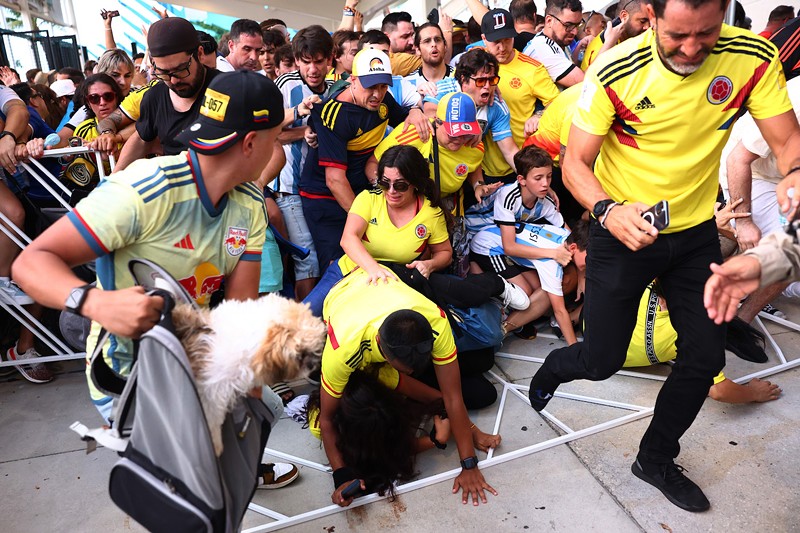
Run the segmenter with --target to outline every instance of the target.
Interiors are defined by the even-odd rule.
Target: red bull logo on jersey
[[[224,277],[214,264],[206,262],[197,266],[194,271],[193,275],[187,277],[179,280],[179,282],[186,290],[192,298],[196,301],[198,305],[208,305],[212,294],[221,288]]]
[[[229,227],[226,237],[224,241],[225,248],[228,254],[235,257],[239,256],[244,253],[247,242],[248,230],[247,228]]]
[[[716,76],[711,82],[707,91],[707,98],[710,103],[716,105],[724,103],[733,94],[733,85],[731,80],[725,76]]]

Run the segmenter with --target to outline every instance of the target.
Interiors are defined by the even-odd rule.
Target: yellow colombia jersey
[[[574,124],[585,132],[605,137],[595,167],[595,173],[605,191],[616,201],[642,202],[650,206],[661,200],[669,200],[671,222],[665,233],[684,230],[712,218],[717,189],[720,155],[736,119],[748,110],[755,119],[769,118],[792,110],[776,48],[770,43],[748,31],[723,25],[720,37],[712,52],[697,71],[685,77],[667,70],[659,58],[653,31],[649,30],[616,46],[598,58],[587,73],[574,117]]]
[[[151,87],[160,82],[159,78],[155,78],[147,84],[131,91],[123,100],[119,106],[122,113],[132,120],[137,121],[140,116],[140,107],[142,99],[146,93]]]
[[[220,289],[226,276],[231,274],[239,261],[260,261],[267,228],[267,220],[262,191],[252,183],[238,185],[224,196],[217,206],[211,205],[196,157],[193,152],[184,152],[177,155],[138,160],[122,171],[112,174],[66,215],[98,258],[96,262],[98,286],[108,290],[127,288],[135,285],[127,266],[130,259],[145,258],[154,261],[176,278],[198,304],[208,306],[212,294]],[[113,336],[104,350],[109,366],[118,371],[129,371],[132,353],[131,340]],[[97,341],[100,326],[94,322],[87,346],[87,354],[91,354]],[[103,394],[90,386],[93,400],[103,400]]]
[[[580,67],[585,73],[588,68],[595,60],[597,58],[597,54],[605,42],[605,30],[604,30],[592,40],[584,51],[584,55]]]
[[[351,373],[358,369],[365,369],[374,364],[388,364],[378,348],[376,338],[380,327],[386,317],[395,311],[405,309],[417,311],[428,320],[433,330],[434,340],[432,360],[435,365],[444,365],[456,361],[456,349],[451,327],[443,311],[421,294],[401,281],[393,280],[375,285],[366,284],[368,273],[358,268],[343,279],[332,288],[325,300],[323,308],[323,317],[328,327],[328,336],[322,357],[322,370],[321,385],[325,392],[336,398],[340,398]],[[395,388],[399,382],[399,376],[391,382]],[[385,369],[392,374],[398,375],[393,369]]]
[[[559,160],[561,144],[566,147],[576,103],[581,93],[582,84],[578,83],[564,90],[546,109],[539,123],[538,130],[524,142],[526,146],[532,144],[546,150],[555,161]]]
[[[524,132],[524,124],[532,116],[538,105],[547,106],[558,96],[559,90],[550,77],[545,67],[538,61],[515,50],[513,59],[509,63],[500,65],[498,74],[501,78],[498,86],[504,101],[509,108],[511,129],[513,138],[517,146],[521,147],[525,139]],[[504,176],[515,171],[507,163],[500,150],[488,135],[485,139],[487,146],[487,156],[484,160],[483,165],[484,174],[491,176]]]
[[[432,207],[428,199],[417,200],[417,213],[409,222],[397,228],[390,219],[384,194],[381,190],[372,189],[360,193],[353,202],[349,213],[358,215],[366,221],[367,228],[362,238],[362,243],[371,256],[378,261],[389,261],[404,264],[412,262],[424,252],[428,244],[438,244],[449,240],[444,214],[441,209]],[[345,254],[338,262],[343,275],[349,272],[358,266]]]
[[[484,157],[484,147],[482,142],[475,147],[464,146],[455,153],[440,146],[438,151],[440,160],[440,189],[443,197],[457,192],[461,187],[468,174],[480,167]],[[420,138],[416,128],[412,126],[404,134],[402,126],[394,129],[389,136],[382,140],[375,150],[374,155],[379,160],[385,151],[392,146],[401,145],[408,145],[417,148],[430,163],[430,178],[434,179],[434,169],[432,161],[433,133],[429,138],[427,142],[423,142]]]
[[[658,297],[651,284],[646,289],[640,301],[636,325],[632,335],[625,362],[623,367],[642,367],[670,361],[675,359],[677,351],[676,349],[677,333],[670,321],[668,310],[661,307]],[[725,380],[724,374],[720,373],[714,380],[715,384]]]

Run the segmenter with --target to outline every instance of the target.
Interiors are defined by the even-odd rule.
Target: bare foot
[[[766,380],[762,380],[758,378],[754,378],[744,386],[748,389],[751,396],[751,401],[756,402],[765,402],[775,400],[778,398],[782,391],[778,385]]]

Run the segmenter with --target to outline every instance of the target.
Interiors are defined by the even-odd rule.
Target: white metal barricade
[[[37,358],[36,363],[45,363],[66,360],[81,359],[85,357],[85,352],[75,352],[41,322],[10,297],[0,291],[0,307],[10,314],[17,321],[33,333],[35,337],[53,351],[55,355]],[[29,173],[30,177],[38,182],[68,211],[72,209],[68,201],[64,199],[64,195],[70,196],[71,192],[58,178],[53,176],[38,160],[32,159],[30,161],[18,163]],[[85,147],[72,147],[59,149],[45,150],[44,157],[59,157],[67,155],[76,155],[93,154],[96,162],[101,181],[106,177],[101,153],[97,151],[92,151]],[[0,229],[6,236],[22,250],[33,240],[3,214],[0,213],[1,224]],[[0,361],[0,367],[26,364],[28,361]],[[109,160],[113,172],[115,163],[113,156]]]

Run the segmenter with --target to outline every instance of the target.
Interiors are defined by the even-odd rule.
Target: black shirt
[[[189,148],[176,140],[177,135],[197,119],[205,91],[211,81],[220,71],[206,68],[205,79],[196,99],[189,110],[185,112],[176,111],[172,103],[169,92],[170,90],[166,83],[158,83],[151,87],[143,97],[140,108],[140,117],[136,124],[136,129],[140,137],[146,142],[159,138],[165,155],[175,155]]]
[[[529,41],[533,38],[535,34],[527,31],[523,31],[518,33],[514,40],[514,47],[517,51],[522,52]]]
[[[790,20],[770,37],[770,41],[779,49],[779,57],[782,63],[786,79],[788,80],[800,75],[800,48],[797,44],[798,37],[800,37],[800,17]]]

